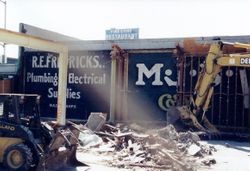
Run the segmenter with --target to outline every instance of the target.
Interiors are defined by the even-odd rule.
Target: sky
[[[222,36],[231,35],[250,35],[249,13],[250,1],[246,0],[7,0],[7,29],[18,31],[19,23],[25,23],[81,39],[86,40],[101,40],[105,39],[105,30],[112,28],[139,28],[139,38],[161,38],[184,37]],[[0,2],[0,27],[3,27],[4,11],[3,4]]]

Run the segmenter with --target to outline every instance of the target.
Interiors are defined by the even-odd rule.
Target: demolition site
[[[0,170],[7,171],[51,171],[55,170],[68,171],[101,171],[131,170],[152,171],[204,171],[215,170],[219,171],[250,170],[250,67],[250,35],[191,37],[165,38],[139,38],[139,28],[110,29],[105,32],[106,40],[82,40],[30,24],[19,23],[19,32],[9,29],[5,26],[0,28],[0,43],[4,50],[10,43],[18,46],[16,58],[11,58],[3,51],[0,71]],[[9,1],[0,0],[5,10]]]

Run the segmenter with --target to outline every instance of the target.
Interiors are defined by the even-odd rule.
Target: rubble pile
[[[79,149],[80,152],[87,153],[95,153],[94,155],[110,156],[107,158],[104,157],[102,163],[115,167],[131,169],[137,167],[144,168],[147,170],[179,170],[177,171],[186,170],[195,170],[202,164],[209,165],[217,162],[214,160],[196,162],[200,159],[207,155],[211,155],[216,149],[210,146],[206,146],[199,143],[200,139],[198,135],[192,132],[177,133],[175,129],[171,124],[163,128],[149,131],[145,130],[141,127],[137,126],[137,129],[133,129],[135,125],[128,126],[124,125],[120,125],[114,126],[104,123],[100,129],[100,125],[98,125],[98,130],[91,130],[85,126],[82,126],[82,131],[80,134],[81,147]]]

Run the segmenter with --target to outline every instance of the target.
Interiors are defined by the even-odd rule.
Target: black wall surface
[[[177,78],[176,69],[176,59],[172,56],[172,52],[162,52],[162,51],[150,52],[129,53],[128,84],[128,120],[145,121],[165,121],[168,107],[175,104],[176,96],[176,82]],[[110,51],[69,51],[68,73],[67,104],[67,118],[74,119],[86,120],[91,112],[104,112],[109,114],[110,108],[110,86],[111,64]],[[41,113],[43,117],[56,117],[57,103],[57,87],[58,79],[57,54],[46,52],[35,52],[27,51],[22,53],[22,78],[24,80],[23,93],[37,93],[42,95],[41,106]]]
[[[110,51],[71,51],[69,54],[67,96],[67,118],[86,120],[91,112],[102,112],[109,113],[110,101],[110,76],[111,66]],[[22,67],[24,82],[24,93],[37,93],[42,95],[41,110],[41,115],[44,117],[56,117],[57,103],[58,70],[57,65],[57,55],[52,53],[44,52],[24,52],[22,56],[23,63]]]
[[[129,76],[128,91],[128,114],[129,120],[146,121],[162,121],[166,120],[166,114],[168,107],[175,104],[176,96],[177,73],[176,66],[176,59],[173,57],[171,52],[140,52],[136,53],[129,53],[129,65],[128,72]]]

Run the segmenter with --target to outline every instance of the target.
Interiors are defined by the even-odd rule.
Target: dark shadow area
[[[56,171],[90,171],[91,169],[91,168],[86,166],[80,167],[72,167],[68,166],[70,167],[66,167],[55,170]]]

